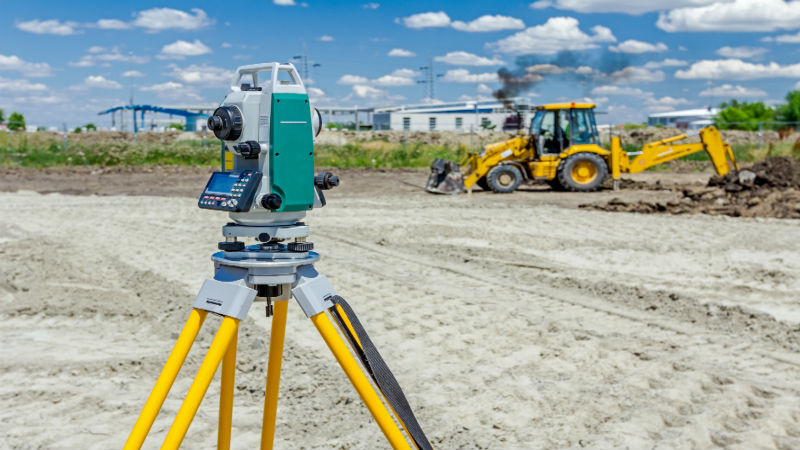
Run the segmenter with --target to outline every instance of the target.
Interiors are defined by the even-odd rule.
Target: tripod
[[[287,245],[272,242],[243,248],[234,238],[228,240],[240,246],[230,246],[236,250],[215,253],[212,257],[215,267],[214,279],[206,279],[193,304],[193,309],[126,442],[124,450],[140,449],[151,428],[204,321],[209,312],[222,316],[222,321],[161,448],[175,450],[179,448],[218,368],[222,363],[217,450],[230,450],[233,397],[238,328],[240,323],[246,316],[256,296],[267,298],[267,316],[272,315],[260,450],[272,449],[273,445],[288,302],[293,296],[316,328],[342,368],[393,449],[412,449],[403,432],[417,450],[426,450],[431,448],[400,387],[347,302],[336,294],[326,277],[315,270],[312,264],[319,259],[319,254],[311,251],[312,245],[301,238]],[[348,343],[361,363],[350,353]]]

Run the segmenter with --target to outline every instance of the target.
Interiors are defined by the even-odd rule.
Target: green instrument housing
[[[310,210],[313,206],[315,194],[314,189],[314,163],[311,113],[308,96],[304,94],[273,93],[270,126],[269,176],[271,184],[271,191],[281,197],[282,203],[277,212]]]

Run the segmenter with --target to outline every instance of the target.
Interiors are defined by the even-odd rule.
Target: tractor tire
[[[484,177],[480,178],[476,183],[482,190],[486,191],[490,191],[491,189],[488,183],[487,178],[485,175]]]
[[[577,192],[586,192],[595,191],[600,188],[608,174],[608,167],[604,159],[595,153],[581,152],[572,155],[562,161],[558,168],[557,177],[559,183],[567,190]]]
[[[516,167],[509,165],[500,165],[491,169],[486,176],[488,186],[496,193],[510,193],[517,189],[523,180],[522,175]]]

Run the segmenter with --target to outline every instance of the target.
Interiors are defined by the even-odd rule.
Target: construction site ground
[[[411,185],[424,185],[427,171],[338,170],[343,185],[328,193],[328,206],[308,214],[314,244],[323,256],[317,267],[351,303],[397,377],[435,448],[800,448],[800,221],[789,219],[732,217],[725,215],[610,212],[584,207],[621,198],[625,202],[679,202],[683,193],[662,187],[676,183],[703,190],[710,172],[650,172],[633,177],[626,190],[579,194],[554,192],[534,186],[512,194],[430,195]],[[197,290],[213,270],[209,256],[215,249],[226,214],[199,210],[195,203],[211,169],[166,167],[101,169],[79,167],[42,170],[0,168],[0,383],[0,449],[108,449],[122,446],[185,320]],[[290,308],[276,440],[277,448],[389,448],[310,322],[294,303]],[[260,433],[268,326],[263,303],[256,303],[241,327],[233,427],[234,448],[257,448]],[[159,446],[219,321],[210,318],[145,446]],[[215,442],[219,383],[214,381],[184,443],[187,448],[212,448]]]

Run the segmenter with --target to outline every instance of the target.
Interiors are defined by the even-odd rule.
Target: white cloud
[[[551,17],[545,24],[534,26],[493,43],[487,45],[488,47],[504,53],[517,54],[552,54],[565,50],[576,51],[597,48],[599,42],[617,42],[610,29],[599,25],[592,28],[593,35],[589,35],[580,30],[578,20],[571,17]]]
[[[231,48],[232,46],[233,45],[227,42],[223,42],[221,45],[222,48]]]
[[[527,73],[540,74],[559,74],[568,72],[574,69],[566,67],[562,67],[552,64],[536,64],[526,68]]]
[[[318,40],[324,42],[330,42],[334,41],[334,38],[331,36],[327,35],[323,35],[319,37]]]
[[[739,31],[758,32],[773,31],[781,29],[796,29],[800,20],[800,2],[796,1],[774,0],[735,0],[731,1],[719,1],[703,6],[698,6],[678,8],[660,14],[656,26],[667,32],[694,31],[717,31],[732,32]]]
[[[107,48],[106,47],[98,46],[91,46],[88,50],[89,53],[97,53],[106,52],[107,50]]]
[[[33,83],[25,79],[9,79],[0,77],[0,91],[19,92],[39,92],[49,90],[46,85],[39,83]]]
[[[663,72],[659,70],[652,70],[645,67],[637,66],[630,66],[621,70],[611,73],[608,77],[615,82],[621,84],[642,83],[659,82],[663,81],[665,77]]]
[[[405,77],[414,77],[420,74],[417,72],[413,70],[405,68],[399,68],[401,69],[397,69],[391,73],[392,76]]]
[[[89,88],[110,89],[118,89],[122,87],[122,85],[115,81],[106,79],[106,78],[100,75],[91,75],[86,77],[80,85],[73,86],[72,89],[77,89],[77,90]]]
[[[549,8],[554,6],[554,3],[550,0],[542,0],[531,3],[529,6],[532,9],[544,9]]]
[[[665,44],[660,42],[655,44],[636,40],[627,40],[615,46],[610,46],[609,49],[611,52],[632,54],[639,54],[651,52],[657,53],[666,51],[668,48]]]
[[[363,5],[361,6],[365,9],[370,9],[374,10],[379,8],[380,6],[380,4],[375,2],[370,2]]]
[[[448,15],[442,11],[437,12],[429,12],[416,14],[396,20],[403,23],[406,27],[416,29],[438,27],[446,27],[450,25],[451,21]]]
[[[123,30],[132,28],[131,24],[120,20],[114,19],[101,19],[96,22],[95,26],[100,29],[115,30]]]
[[[125,72],[120,76],[128,78],[137,77],[144,77],[144,75],[142,72],[134,70],[130,70]]]
[[[350,85],[365,84],[369,82],[369,81],[366,77],[348,74],[344,74],[338,81],[337,84]]]
[[[160,59],[179,59],[181,60],[188,56],[197,56],[212,53],[211,49],[199,40],[192,42],[180,40],[164,46],[157,57]]]
[[[486,32],[506,30],[522,29],[526,27],[523,21],[514,17],[498,15],[484,15],[470,22],[457,21],[453,21],[451,25],[455,30],[470,32]]]
[[[613,85],[605,85],[603,86],[599,86],[592,89],[591,92],[594,95],[614,95],[637,96],[648,96],[652,95],[652,93],[644,91],[638,88],[628,87],[624,87]]]
[[[157,32],[170,29],[189,30],[197,30],[205,27],[209,25],[213,22],[202,9],[196,8],[191,8],[191,13],[170,8],[152,8],[137,13],[135,18],[132,23],[133,25],[144,28],[149,32]]]
[[[295,6],[297,3],[293,0],[273,0],[273,4],[280,6]]]
[[[307,90],[308,93],[310,98],[314,101],[318,101],[326,96],[325,92],[321,89],[314,87],[308,87]]]
[[[647,103],[651,105],[656,105],[664,107],[669,107],[671,108],[676,106],[687,105],[691,103],[690,101],[684,98],[676,98],[669,96],[665,96],[660,98],[651,97],[646,100]]]
[[[471,73],[466,69],[454,69],[452,70],[448,70],[444,75],[442,81],[464,83],[476,83],[497,82],[498,78],[497,74],[492,72],[484,73]]]
[[[763,78],[800,78],[800,63],[786,65],[782,65],[775,62],[771,62],[767,64],[758,64],[746,62],[739,59],[726,59],[722,60],[704,60],[693,63],[688,69],[676,71],[675,77],[682,79],[732,79],[745,80]]]
[[[371,86],[365,85],[354,85],[352,88],[352,94],[359,98],[365,98],[374,99],[386,96],[387,92],[383,90],[375,88]]]
[[[349,74],[345,74],[338,80],[337,84],[348,85],[359,85],[364,86],[373,85],[390,87],[403,86],[409,86],[415,84],[415,82],[412,78],[418,75],[418,72],[406,68],[402,68],[394,71],[390,74],[382,76],[373,80],[369,80],[368,78],[361,76]]]
[[[709,97],[727,97],[731,98],[754,97],[766,97],[767,93],[763,90],[755,88],[748,88],[740,85],[722,84],[724,85],[709,88],[704,90],[699,93],[700,96]]]
[[[463,51],[456,51],[454,52],[450,52],[443,56],[438,56],[433,59],[436,61],[451,65],[474,66],[489,66],[504,65],[505,63],[501,60],[495,58],[491,59]]]
[[[569,10],[582,13],[606,13],[611,12],[638,15],[648,12],[657,11],[662,11],[685,6],[696,6],[710,4],[721,0],[651,0],[641,1],[619,0],[542,0],[533,3],[529,6],[533,9],[543,9],[551,7],[564,10]]]
[[[146,86],[141,87],[140,90],[144,91],[159,92],[163,92],[179,90],[184,88],[183,84],[176,82],[168,81],[168,82]]]
[[[373,80],[373,84],[380,86],[408,86],[416,84],[413,79],[405,77],[392,75],[385,75]]]
[[[16,23],[16,27],[20,30],[36,34],[67,35],[73,35],[82,33],[82,31],[78,29],[78,23],[69,21],[63,22],[53,19],[49,20],[33,20]]]
[[[766,42],[789,43],[800,43],[800,33],[795,34],[791,34],[781,35],[774,37],[765,37],[760,40]]]
[[[52,75],[51,68],[48,63],[34,63],[23,60],[15,55],[4,55],[0,54],[0,71],[17,71],[31,77],[46,77]]]
[[[393,48],[388,54],[388,56],[393,57],[412,57],[417,55],[414,52],[407,50],[399,48]]]
[[[476,89],[479,94],[490,94],[494,92],[494,90],[485,84],[482,83],[478,85]]]
[[[193,64],[187,67],[181,68],[175,65],[170,66],[172,70],[168,75],[185,84],[192,84],[208,86],[220,87],[228,84],[233,76],[233,72],[226,69],[205,65],[197,65]]]
[[[656,69],[666,67],[677,67],[689,65],[686,61],[682,60],[668,58],[661,61],[651,61],[646,63],[643,67],[650,69]]]
[[[75,67],[90,67],[94,66],[99,62],[104,63],[103,66],[107,66],[112,62],[125,62],[139,64],[143,64],[149,62],[150,58],[145,56],[138,56],[131,53],[123,54],[120,48],[116,46],[109,49],[99,46],[94,46],[89,48],[90,54],[82,56],[78,62],[70,62],[69,65]]]
[[[745,59],[763,55],[768,51],[766,48],[759,47],[741,46],[737,47],[725,46],[718,49],[715,53],[723,57],[728,58]]]

